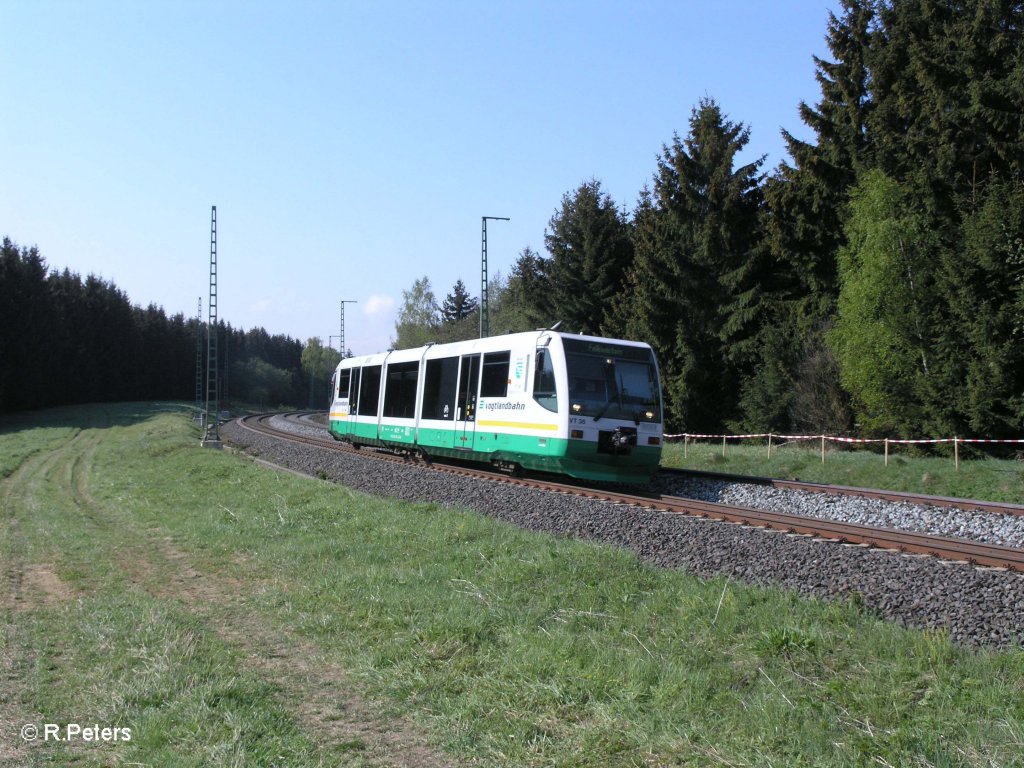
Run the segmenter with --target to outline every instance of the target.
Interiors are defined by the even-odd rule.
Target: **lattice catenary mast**
[[[204,442],[219,441],[219,434],[217,426],[219,409],[218,394],[217,295],[217,225],[216,206],[211,207],[210,272],[208,309],[206,390],[205,411],[205,426],[206,430]]]
[[[509,217],[482,216],[482,247],[481,270],[481,289],[479,306],[480,318],[480,339],[489,335],[488,298],[488,275],[487,252],[487,220],[498,220],[509,221]]]
[[[340,308],[339,347],[342,359],[344,359],[346,354],[345,339],[345,303],[359,303],[355,300],[340,300]]]

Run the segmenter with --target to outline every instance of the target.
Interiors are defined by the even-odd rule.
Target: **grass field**
[[[961,766],[1024,766],[1024,652],[976,652],[954,647],[941,635],[907,631],[872,618],[856,606],[800,600],[790,594],[659,570],[614,549],[520,531],[467,511],[377,499],[322,482],[260,468],[241,456],[198,448],[198,432],[179,407],[125,405],[49,411],[0,429],[0,765],[295,766]],[[23,725],[68,724],[130,729],[130,741],[105,742],[22,740]]]
[[[837,450],[830,445],[823,464],[818,442],[796,442],[774,446],[769,460],[766,440],[760,444],[728,444],[723,457],[721,442],[699,441],[685,447],[679,442],[668,443],[664,448],[662,462],[666,466],[855,486],[923,493],[934,495],[1024,503],[1024,460],[988,458],[971,446],[961,447],[961,466],[957,469],[952,456],[916,456],[906,447],[892,447],[888,466],[883,454],[866,448]]]

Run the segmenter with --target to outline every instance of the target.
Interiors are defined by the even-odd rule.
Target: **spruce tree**
[[[545,236],[545,245],[551,255],[548,267],[550,278],[551,300],[565,329],[593,334],[602,333],[614,297],[622,290],[625,274],[633,258],[633,248],[630,236],[630,226],[625,213],[619,210],[610,196],[602,192],[600,181],[592,180],[583,184],[574,192],[563,195],[561,207],[551,218]]]
[[[919,208],[931,217],[933,225],[942,227],[957,221],[957,196],[993,175],[1002,178],[1020,177],[1024,156],[1024,2],[1003,0],[978,0],[966,4],[957,0],[905,0],[880,4],[880,32],[874,36],[870,61],[874,107],[869,122],[879,167],[894,178],[913,187]]]
[[[834,362],[821,336],[830,326],[838,295],[837,254],[844,241],[843,223],[847,214],[846,200],[859,170],[870,163],[871,147],[866,125],[872,107],[868,61],[876,3],[872,0],[843,0],[840,15],[829,13],[826,41],[830,52],[829,59],[814,57],[815,75],[822,95],[816,105],[800,102],[799,118],[814,132],[813,140],[802,141],[786,130],[782,132],[792,164],[783,161],[764,184],[765,208],[763,219],[765,271],[770,274],[765,287],[765,315],[770,319],[755,341],[754,372],[743,379],[741,427],[754,430],[787,429],[795,422],[814,430],[843,428],[848,419],[841,413],[845,400],[835,387]]]
[[[844,240],[845,201],[850,187],[856,183],[858,170],[870,165],[871,148],[866,126],[872,107],[868,64],[872,24],[875,14],[873,0],[843,0],[841,17],[830,12],[826,40],[833,60],[814,57],[815,73],[822,97],[815,107],[801,101],[798,111],[802,121],[815,132],[813,142],[799,140],[786,130],[782,131],[793,166],[783,161],[765,186],[766,202],[771,215],[766,218],[767,244],[779,268],[790,277],[789,296],[805,302],[807,312],[819,319],[832,311],[838,291],[836,276],[836,255]]]
[[[470,296],[463,282],[460,277],[454,286],[452,292],[447,295],[442,305],[440,312],[441,322],[447,324],[456,323],[468,317],[478,309],[478,300]]]
[[[704,99],[692,110],[687,138],[675,136],[671,146],[664,146],[651,192],[642,193],[634,218],[634,265],[628,278],[628,294],[615,304],[616,325],[655,346],[661,365],[671,427],[698,431],[718,428],[734,414],[739,386],[738,358],[729,356],[729,348],[737,349],[757,329],[747,311],[755,302],[758,289],[757,241],[760,194],[758,187],[760,160],[737,166],[736,157],[749,140],[749,132],[742,124],[730,122],[713,99]]]
[[[967,434],[996,437],[1019,437],[1024,431],[1024,181],[992,179],[970,196],[962,199],[960,238],[955,248],[943,249],[936,270],[937,303],[944,311],[935,337],[940,363],[934,371],[929,398],[932,420],[944,434]]]
[[[502,321],[509,329],[523,331],[544,327],[549,327],[557,321],[551,301],[550,279],[548,273],[549,262],[528,246],[521,252],[512,268],[510,275],[502,295]]]
[[[37,248],[20,248],[5,236],[0,251],[0,375],[0,411],[34,408],[51,404],[47,399],[48,389],[65,378],[54,374],[61,370],[75,371],[56,354],[52,342],[54,309],[47,286],[47,264]]]

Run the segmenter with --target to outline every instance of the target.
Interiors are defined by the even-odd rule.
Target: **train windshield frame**
[[[660,387],[653,352],[650,348],[624,345],[610,342],[563,338],[563,342],[569,386],[570,415],[590,416],[595,420],[612,419],[661,423]]]

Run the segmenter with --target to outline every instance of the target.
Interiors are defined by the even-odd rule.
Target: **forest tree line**
[[[161,307],[132,305],[127,295],[112,283],[93,275],[84,278],[70,271],[50,270],[36,247],[20,247],[5,236],[0,251],[0,413],[79,403],[145,400],[195,400],[197,389],[197,356],[202,367],[201,400],[206,397],[206,324],[178,313],[168,317]],[[315,338],[304,344],[285,335],[271,335],[262,328],[243,331],[221,321],[218,325],[218,356],[222,401],[234,401],[257,406],[304,405],[310,401],[311,380],[315,385],[314,397],[320,406],[326,398],[326,381],[340,356]]]
[[[631,212],[604,192],[596,178],[565,194],[545,230],[546,256],[525,248],[506,279],[496,279],[489,290],[491,332],[544,327],[649,341],[659,356],[669,429],[695,432],[791,430],[899,437],[930,435],[1022,436],[1024,428],[1024,2],[1006,0],[843,0],[841,13],[828,15],[829,59],[814,59],[821,100],[799,105],[799,116],[814,134],[808,142],[782,131],[790,158],[768,173],[762,159],[740,163],[750,132],[708,97],[692,109],[687,132],[664,145],[650,183],[641,190]],[[400,347],[475,336],[478,309],[459,282],[439,307],[427,276],[406,291],[393,343]]]

